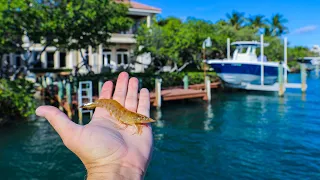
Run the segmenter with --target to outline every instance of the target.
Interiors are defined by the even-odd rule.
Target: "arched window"
[[[117,52],[117,65],[127,65],[129,62],[129,53],[127,49],[118,49]]]
[[[103,66],[108,66],[112,63],[111,62],[112,53],[110,49],[103,49],[102,57],[103,55],[102,62]]]

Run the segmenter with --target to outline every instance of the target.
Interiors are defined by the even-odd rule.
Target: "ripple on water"
[[[308,90],[306,95],[302,95],[298,92],[288,91],[284,97],[280,98],[276,95],[251,92],[238,92],[219,94],[214,94],[211,104],[199,101],[189,101],[185,103],[168,103],[160,110],[152,110],[151,115],[159,121],[153,124],[154,141],[154,150],[150,166],[146,175],[146,179],[154,180],[183,179],[297,179],[320,179],[320,112],[320,86],[319,79],[308,78]],[[66,148],[57,134],[45,120],[40,119],[36,121],[6,128],[0,129],[0,166],[1,178],[8,179],[84,179],[85,171],[79,159]],[[290,81],[299,80],[300,76],[290,75]]]

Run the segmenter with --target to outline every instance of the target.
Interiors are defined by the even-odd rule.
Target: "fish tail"
[[[150,118],[149,117],[148,122],[153,123],[151,122],[156,122],[156,121]]]

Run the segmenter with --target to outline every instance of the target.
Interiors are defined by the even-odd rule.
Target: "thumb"
[[[69,119],[68,116],[57,108],[52,106],[41,106],[36,109],[36,115],[46,118],[53,127],[57,132],[59,134],[63,141],[66,146],[69,139],[70,138],[74,137],[74,135],[78,134],[81,129],[82,126],[78,125]]]

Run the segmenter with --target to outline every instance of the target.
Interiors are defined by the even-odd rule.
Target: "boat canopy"
[[[232,43],[231,44],[231,45],[240,46],[253,46],[260,47],[261,45],[261,43],[257,41],[237,41]],[[269,43],[264,43],[264,47],[268,47],[269,45]]]

